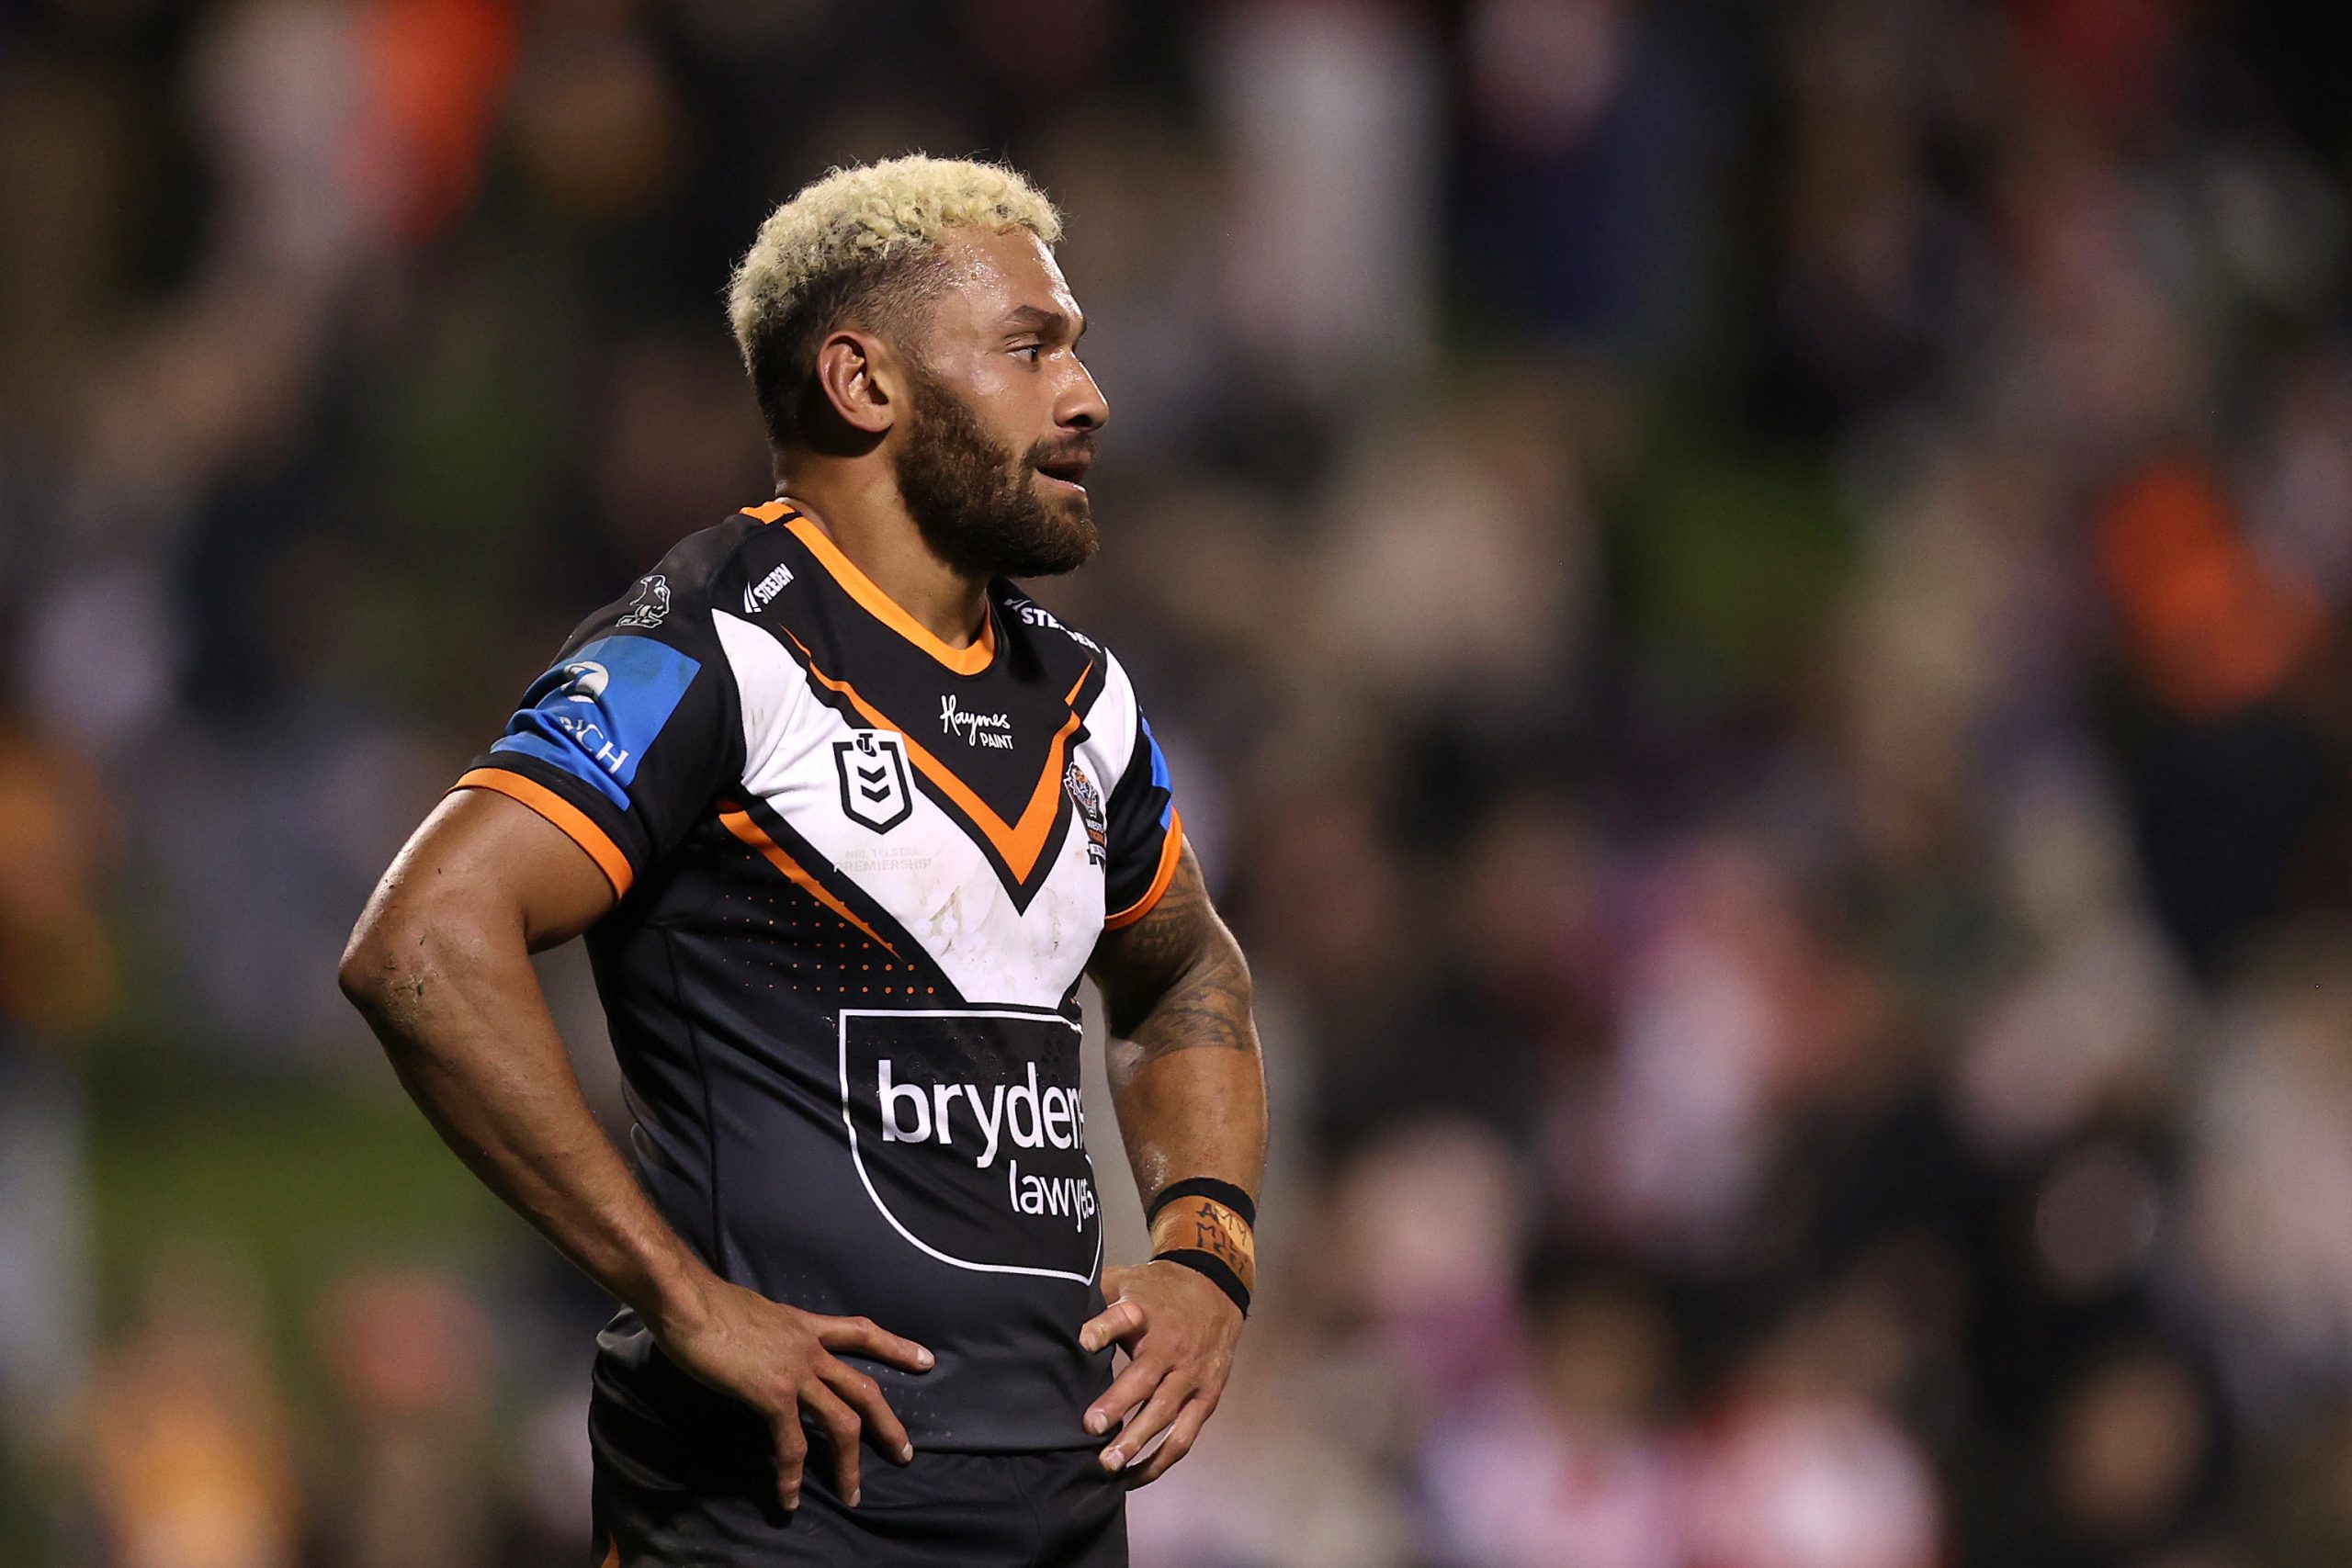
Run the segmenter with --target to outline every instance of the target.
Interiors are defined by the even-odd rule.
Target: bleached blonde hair
[[[782,445],[795,430],[795,407],[823,334],[847,319],[877,331],[906,323],[909,309],[924,298],[924,264],[955,230],[1027,230],[1050,247],[1062,237],[1061,216],[1049,199],[1018,171],[997,164],[913,153],[877,163],[831,170],[781,205],[768,217],[731,276],[728,303],[733,333],[774,437]]]

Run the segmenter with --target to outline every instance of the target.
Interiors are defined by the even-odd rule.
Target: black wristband
[[[1237,1274],[1222,1258],[1208,1251],[1192,1248],[1180,1248],[1155,1254],[1152,1261],[1168,1261],[1201,1273],[1230,1298],[1246,1319],[1249,1313],[1251,1296],[1250,1292]]]
[[[1146,1213],[1147,1227],[1155,1222],[1160,1211],[1173,1201],[1188,1196],[1204,1197],[1221,1204],[1235,1213],[1254,1229],[1256,1215],[1254,1201],[1248,1193],[1235,1184],[1209,1177],[1197,1177],[1179,1180],[1165,1187],[1154,1197]]]

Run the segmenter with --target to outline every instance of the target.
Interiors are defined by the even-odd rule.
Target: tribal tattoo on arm
[[[1156,1208],[1149,1262],[1102,1269],[1104,1310],[1081,1327],[1080,1343],[1090,1353],[1118,1344],[1130,1359],[1083,1416],[1086,1431],[1106,1440],[1099,1462],[1134,1486],[1150,1483],[1186,1454],[1221,1397],[1255,1283],[1251,1224],[1233,1209],[1252,1210],[1265,1164],[1267,1121],[1262,1065],[1251,1010],[1251,979],[1239,948],[1209,903],[1197,859],[1187,845],[1169,887],[1145,917],[1102,938],[1089,967],[1105,999],[1111,1085],[1117,1119],[1148,1212],[1179,1182],[1190,1183]],[[1231,1201],[1190,1202],[1205,1187]]]
[[[1102,937],[1089,968],[1103,997],[1113,1091],[1140,1190],[1148,1202],[1169,1180],[1212,1174],[1254,1191],[1262,1171],[1266,1134],[1264,1091],[1250,971],[1239,946],[1211,904],[1197,857],[1187,843],[1168,889],[1144,918]]]
[[[1102,936],[1089,967],[1102,992],[1109,1032],[1151,1055],[1204,1045],[1256,1052],[1257,1041],[1250,1011],[1252,981],[1239,947],[1211,905],[1196,855],[1188,842],[1182,850],[1178,868],[1159,900],[1141,919]]]

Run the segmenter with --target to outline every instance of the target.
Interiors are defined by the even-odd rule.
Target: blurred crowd
[[[107,1129],[395,1087],[330,976],[373,877],[576,620],[689,532],[769,494],[764,453],[718,302],[728,267],[769,207],[831,164],[918,149],[1011,158],[1055,196],[1112,421],[1095,479],[1103,557],[1039,596],[1121,650],[1168,746],[1187,824],[1255,966],[1278,1120],[1260,1303],[1224,1409],[1195,1454],[1131,1507],[1140,1568],[2301,1568],[2352,1561],[2352,360],[2344,328],[2352,255],[2352,17],[2324,4],[2143,0],[0,0],[0,1554],[80,1568],[486,1568],[583,1558],[585,1359],[602,1303],[520,1229],[475,1262],[356,1252],[298,1300],[231,1247],[171,1236],[108,1268]],[[599,1102],[621,1116],[578,965],[549,975]]]

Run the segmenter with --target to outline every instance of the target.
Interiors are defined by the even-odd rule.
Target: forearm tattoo
[[[1175,1051],[1205,1047],[1255,1052],[1258,1045],[1250,1011],[1252,982],[1240,949],[1212,908],[1195,855],[1189,845],[1183,849],[1176,874],[1154,908],[1136,923],[1103,936],[1090,967],[1104,998],[1107,1029],[1115,1037],[1132,1043],[1146,1061]]]

